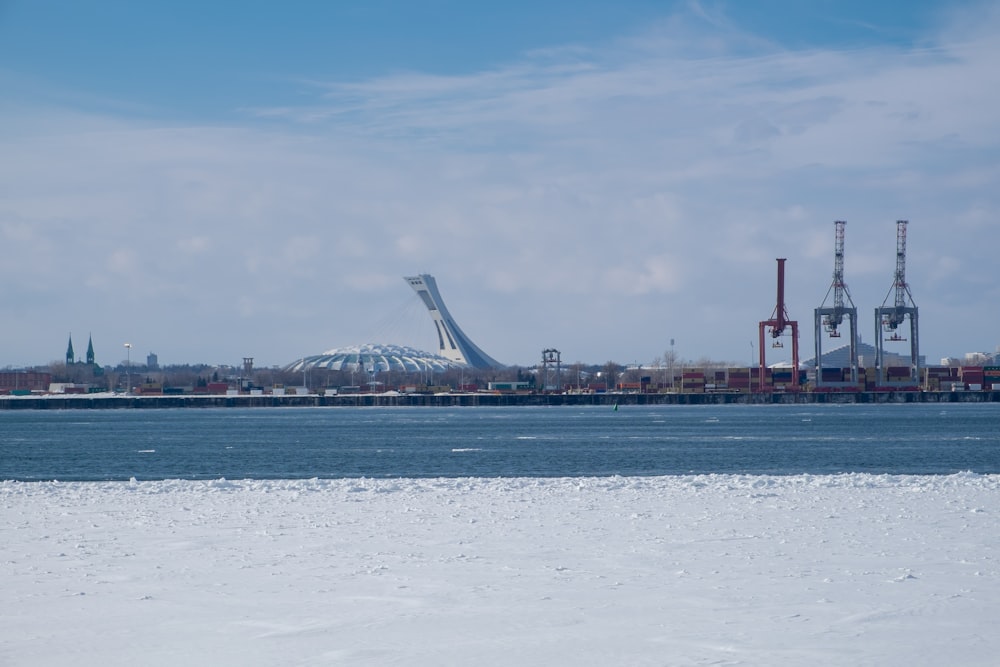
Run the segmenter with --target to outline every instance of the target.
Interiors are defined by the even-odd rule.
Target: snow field
[[[903,476],[848,475],[773,477],[719,475],[634,478],[167,481],[86,483],[0,483],[0,665],[512,665],[876,665],[995,664],[1000,651],[999,475]]]

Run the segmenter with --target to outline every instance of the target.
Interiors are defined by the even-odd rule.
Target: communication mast
[[[780,339],[786,328],[791,328],[792,348],[792,372],[791,385],[793,390],[798,390],[799,384],[798,326],[797,321],[790,320],[784,302],[784,268],[785,258],[778,258],[777,281],[777,301],[775,309],[770,320],[759,321],[759,389],[763,392],[766,388],[765,375],[766,371],[765,328],[770,327],[770,335],[773,340],[772,347],[778,348],[783,347]]]
[[[890,289],[881,307],[875,308],[876,322],[876,377],[879,384],[889,383],[890,372],[885,366],[884,359],[883,342],[900,342],[907,340],[898,334],[898,327],[908,318],[910,325],[910,354],[909,377],[900,376],[892,378],[891,382],[914,385],[919,385],[918,310],[912,298],[905,276],[906,238],[907,221],[901,219],[897,224],[897,242],[896,267],[893,285]],[[894,294],[894,302],[892,306],[887,305]],[[883,333],[891,334],[883,339]]]
[[[823,382],[822,341],[824,330],[832,338],[839,338],[841,333],[839,328],[846,317],[849,321],[849,332],[850,336],[849,351],[850,383],[855,386],[858,381],[857,330],[857,310],[844,280],[844,255],[845,221],[835,221],[835,262],[832,283],[820,307],[815,309],[815,383],[817,387],[828,384]],[[833,307],[825,306],[832,292]]]
[[[559,350],[553,348],[549,348],[542,351],[543,377],[543,391],[547,391],[551,389],[559,389],[561,386],[561,354]],[[550,370],[553,365],[555,368],[555,385],[550,385]]]

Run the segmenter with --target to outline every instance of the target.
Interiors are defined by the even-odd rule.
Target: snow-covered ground
[[[1000,476],[852,476],[706,476],[635,478],[360,480],[79,483],[0,483],[0,664],[6,665],[567,665],[997,665],[1000,652]]]

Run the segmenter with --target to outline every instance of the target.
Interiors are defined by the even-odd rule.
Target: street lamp
[[[128,395],[130,391],[130,352],[132,347],[131,343],[127,342],[123,344],[127,351],[127,366],[126,364],[127,377],[125,390],[125,394]]]
[[[670,387],[672,394],[675,390],[674,371],[673,364],[674,366],[675,356],[674,347],[675,343],[675,339],[671,337],[670,342],[670,357],[669,361],[670,383]]]

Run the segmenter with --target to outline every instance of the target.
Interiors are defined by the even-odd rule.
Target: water
[[[15,480],[240,479],[391,477],[670,475],[712,473],[780,474],[861,472],[900,474],[1000,473],[1000,404],[907,404],[897,405],[723,406],[624,406],[615,411],[608,407],[417,408],[285,408],[45,411],[0,411],[0,479]]]

